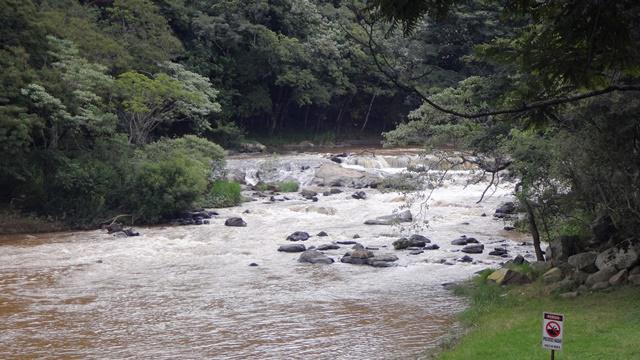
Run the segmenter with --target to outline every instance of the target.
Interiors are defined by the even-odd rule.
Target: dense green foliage
[[[610,215],[619,230],[615,241],[637,236],[640,226],[640,121],[638,114],[638,91],[640,87],[640,56],[637,45],[640,40],[640,5],[633,1],[621,1],[614,4],[589,1],[532,2],[518,1],[503,3],[495,1],[480,2],[501,10],[500,20],[502,32],[474,44],[473,49],[462,60],[471,71],[469,77],[447,87],[427,88],[420,82],[411,82],[406,73],[399,80],[420,92],[424,103],[393,131],[384,134],[386,145],[422,144],[431,147],[451,147],[462,151],[468,161],[475,161],[485,172],[494,173],[507,169],[521,180],[516,189],[523,206],[528,209],[530,227],[544,239],[551,240],[562,234],[589,236],[589,222],[601,215]],[[377,0],[374,5],[392,24],[402,24],[405,31],[418,32],[423,22],[432,22],[434,17],[455,19],[469,2],[420,0],[404,2]],[[487,13],[485,19],[493,19],[493,15]],[[423,14],[433,17],[425,20]]]
[[[241,188],[237,182],[222,180],[218,180],[213,182],[209,191],[203,201],[203,205],[207,207],[219,208],[220,207],[228,207],[237,205],[242,201]]]
[[[348,136],[383,132],[388,145],[419,144],[454,147],[480,159],[498,159],[522,179],[518,194],[542,229],[542,236],[551,238],[559,232],[583,233],[587,223],[599,214],[609,213],[624,235],[640,232],[639,128],[637,94],[639,69],[640,7],[637,2],[562,1],[428,0],[399,1],[383,0],[262,0],[213,2],[201,0],[101,0],[0,0],[2,17],[0,55],[0,202],[10,207],[79,223],[95,222],[117,213],[129,213],[145,221],[157,221],[204,199],[221,173],[223,152],[212,141],[227,147],[238,145],[246,134],[261,138],[292,134],[334,142]]]

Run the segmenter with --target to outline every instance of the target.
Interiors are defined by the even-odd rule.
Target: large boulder
[[[374,256],[373,252],[360,247],[355,250],[351,252],[347,253],[342,257],[340,261],[344,263],[347,263],[359,265],[363,265],[368,264],[368,259],[373,258]]]
[[[510,285],[517,284],[519,285],[531,283],[531,279],[526,275],[520,272],[510,269],[506,268],[502,268],[495,271],[489,275],[487,279],[495,282],[499,285]]]
[[[550,269],[542,275],[543,282],[548,284],[557,282],[561,280],[563,276],[562,271],[560,268],[555,267]]]
[[[598,255],[596,252],[585,252],[568,257],[568,263],[574,267],[578,271],[583,271],[589,273],[595,273],[598,269],[595,264],[596,259]]]
[[[382,179],[379,177],[366,172],[342,167],[338,164],[332,162],[321,165],[316,172],[313,182],[319,185],[359,187],[376,186]]]
[[[517,209],[516,205],[512,202],[507,202],[502,204],[495,210],[494,217],[499,218],[504,218],[516,213]]]
[[[605,267],[594,273],[588,276],[585,282],[585,286],[591,287],[597,283],[608,282],[611,277],[615,275],[619,271],[612,267]]]
[[[330,264],[335,261],[331,258],[330,258],[321,252],[316,250],[306,250],[300,254],[300,256],[297,261],[303,263],[320,264]]]
[[[569,257],[575,255],[579,253],[583,250],[583,247],[579,237],[577,236],[570,236],[564,235],[551,242],[549,246],[549,250],[547,254],[547,259],[551,261],[554,264],[558,264],[567,261]]]
[[[484,248],[484,245],[482,244],[473,244],[463,247],[461,251],[465,253],[475,254],[479,254],[483,252]]]
[[[312,198],[317,196],[318,195],[315,191],[307,189],[304,189],[300,191],[300,194],[303,198],[308,199],[312,199]]]
[[[621,270],[610,278],[608,281],[611,286],[617,286],[622,285],[627,281],[629,274],[628,269],[623,269],[625,270]]]
[[[231,217],[226,220],[225,223],[226,226],[237,227],[245,227],[248,225],[247,224],[242,218],[238,217]]]
[[[414,234],[409,237],[409,240],[414,241],[418,241],[426,243],[430,243],[431,241],[430,239],[422,235],[416,234]]]
[[[638,249],[630,244],[630,242],[624,242],[623,244],[608,249],[598,254],[595,263],[598,269],[602,269],[608,267],[613,267],[619,270],[630,268],[637,264],[639,261],[639,253]]]
[[[283,252],[288,252],[292,253],[299,252],[304,252],[306,249],[305,245],[301,244],[288,244],[284,245],[281,245],[278,249],[278,251]]]
[[[411,222],[413,219],[412,214],[410,210],[407,210],[390,215],[382,216],[372,220],[366,220],[363,224],[370,225],[392,225],[404,222]]]

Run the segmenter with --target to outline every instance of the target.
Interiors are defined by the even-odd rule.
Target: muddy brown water
[[[414,231],[390,226],[363,226],[363,220],[390,213],[398,207],[398,194],[369,190],[369,199],[360,202],[344,194],[321,198],[317,204],[298,199],[277,203],[253,202],[225,210],[207,226],[140,228],[141,237],[119,239],[98,231],[0,237],[0,359],[414,359],[460,328],[454,317],[466,304],[440,284],[465,279],[478,270],[497,265],[502,259],[483,254],[474,256],[474,263],[465,264],[455,261],[463,255],[449,241],[461,234],[475,235],[490,250],[492,246],[508,246],[512,255],[530,253],[531,248],[518,245],[522,238],[502,231],[503,222],[479,215],[490,212],[501,202],[511,198],[507,186],[481,204],[474,204],[484,185],[465,187],[453,184],[434,193],[434,204],[422,220],[429,220],[429,226],[420,231],[442,247],[416,256],[392,249],[391,241]],[[399,256],[396,267],[381,269],[340,263],[325,265],[299,264],[296,255],[276,252],[290,232],[296,231],[329,232],[328,238],[311,237],[306,246],[351,239],[356,232],[362,244],[379,247],[378,253],[393,253]],[[249,223],[245,228],[224,227],[224,219],[239,214]],[[317,205],[334,209],[334,215],[317,214]],[[326,252],[336,260],[350,247]],[[442,258],[454,265],[439,264]],[[254,261],[259,267],[247,266]]]

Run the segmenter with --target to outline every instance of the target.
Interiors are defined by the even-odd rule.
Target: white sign
[[[563,323],[564,319],[564,315],[560,314],[546,313],[546,311],[543,315],[542,338],[542,347],[546,349],[557,350],[562,350],[562,340],[564,331],[564,327]]]

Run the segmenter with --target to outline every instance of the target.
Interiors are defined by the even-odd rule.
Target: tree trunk
[[[365,120],[362,127],[361,127],[360,131],[363,132],[367,124],[369,119],[370,113],[372,109],[373,104],[376,97],[376,94],[374,93],[369,104],[367,114],[366,112]]]
[[[537,224],[535,219],[535,215],[534,210],[529,200],[525,198],[522,198],[526,208],[529,225],[533,240],[533,244],[536,256],[537,261],[545,261],[545,259],[542,251],[541,246],[540,236]]]

